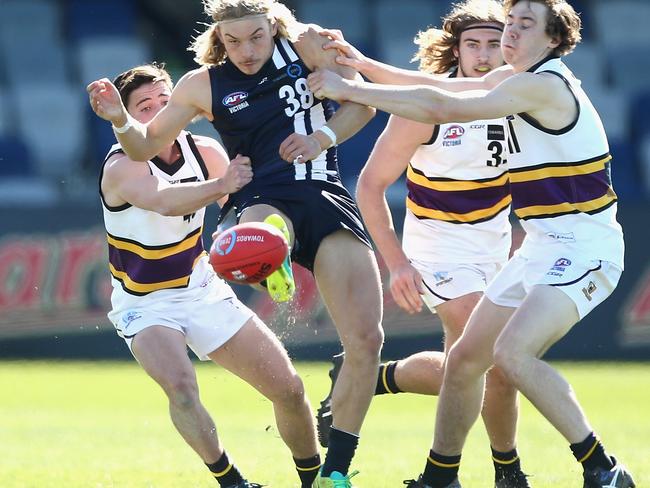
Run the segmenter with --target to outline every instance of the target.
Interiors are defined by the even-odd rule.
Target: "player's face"
[[[461,33],[458,47],[454,49],[454,53],[459,61],[459,75],[467,77],[480,77],[492,70],[503,65],[504,62],[501,50],[501,32],[490,28],[482,29],[474,28]],[[487,24],[491,26],[502,27],[498,24]]]
[[[274,45],[273,38],[277,29],[275,25],[271,26],[269,21],[265,16],[257,15],[243,18],[239,20],[222,23],[219,27],[220,38],[224,45],[228,58],[241,72],[250,75],[257,73],[272,56]]]
[[[127,111],[138,121],[142,123],[147,123],[167,104],[171,95],[171,89],[163,80],[158,82],[145,84],[136,89],[130,94],[127,106]]]
[[[517,71],[524,71],[547,55],[550,49],[557,47],[558,42],[548,36],[545,31],[548,9],[545,5],[532,1],[522,0],[515,5],[508,14],[506,24],[502,38],[502,47],[504,60]]]

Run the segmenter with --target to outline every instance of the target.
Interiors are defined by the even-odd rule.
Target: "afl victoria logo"
[[[237,240],[237,236],[236,232],[231,230],[231,231],[224,235],[217,241],[215,242],[214,247],[216,253],[222,256],[229,254],[232,250]]]
[[[223,98],[222,103],[225,107],[232,107],[237,105],[245,101],[248,97],[248,93],[243,91],[235,92],[228,95]]]
[[[300,65],[293,63],[295,64],[290,64],[287,68],[287,73],[289,77],[293,78],[297,78],[302,75],[302,69]]]
[[[452,125],[445,131],[444,138],[446,140],[450,140],[457,139],[463,136],[463,135],[465,131],[463,127],[458,125]]]

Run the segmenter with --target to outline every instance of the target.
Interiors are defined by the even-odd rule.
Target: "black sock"
[[[606,453],[599,439],[595,435],[593,431],[581,443],[571,444],[570,447],[575,457],[583,466],[584,470],[592,470],[598,467],[609,470],[614,466],[610,458]]]
[[[357,446],[359,441],[359,437],[353,434],[341,431],[333,427],[331,427],[329,437],[329,446],[325,460],[321,471],[323,477],[328,477],[334,470],[346,475],[348,471]]]
[[[221,486],[225,486],[234,485],[244,480],[243,477],[236,467],[232,464],[231,464],[225,451],[216,463],[206,464],[206,465],[220,485]]]
[[[312,485],[318,474],[318,471],[321,466],[321,459],[319,454],[314,455],[316,456],[304,459],[293,458],[299,476],[301,481],[301,488],[311,488]]]
[[[387,394],[388,393],[393,394],[403,392],[397,385],[395,379],[395,370],[397,365],[397,361],[392,361],[390,362],[384,363],[379,366],[379,371],[375,393],[375,395]]]
[[[491,448],[493,461],[495,469],[495,480],[501,480],[521,470],[520,460],[516,449],[506,452],[497,451],[493,448]]]
[[[435,453],[433,450],[430,450],[426,465],[422,477],[422,481],[433,488],[443,488],[450,484],[457,476],[460,464],[461,456],[446,456]]]

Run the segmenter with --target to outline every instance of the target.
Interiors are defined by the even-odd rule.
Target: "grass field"
[[[0,488],[185,488],[216,487],[200,461],[182,441],[168,420],[166,402],[159,388],[132,362],[60,362],[0,362]],[[610,451],[623,459],[635,475],[638,488],[650,487],[650,364],[566,363],[558,365],[574,386],[591,419]],[[203,401],[214,416],[222,438],[232,458],[250,479],[277,488],[297,487],[290,456],[277,434],[269,404],[249,387],[212,364],[200,364],[198,370]],[[362,471],[355,481],[359,488],[399,488],[403,479],[414,477],[421,470],[430,445],[436,399],[421,396],[400,395],[376,398],[369,413],[353,467]],[[580,471],[563,439],[523,399],[519,446],[525,470],[534,477],[530,481],[535,488],[582,487]],[[468,488],[491,487],[492,471],[487,440],[481,425],[476,424],[465,452],[460,478]],[[327,366],[321,362],[297,364],[314,405],[328,389]]]

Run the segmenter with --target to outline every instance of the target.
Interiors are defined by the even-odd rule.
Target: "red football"
[[[248,283],[257,283],[263,280],[274,271],[279,268],[289,252],[287,241],[281,231],[269,224],[260,222],[253,222],[235,225],[217,235],[210,249],[210,262],[217,274],[224,279],[241,284]]]

